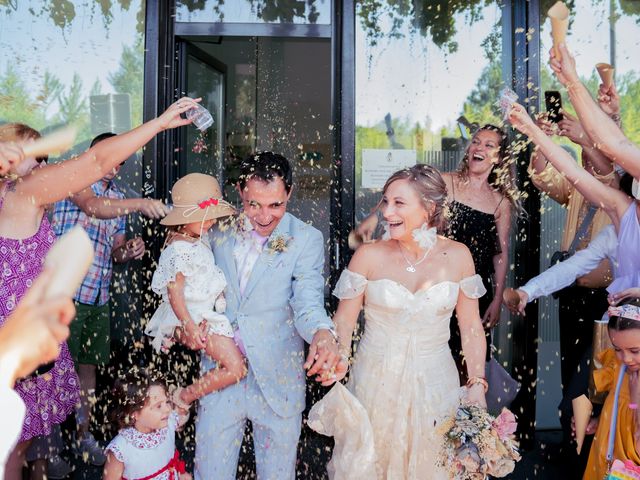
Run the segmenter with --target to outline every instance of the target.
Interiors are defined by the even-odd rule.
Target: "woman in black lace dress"
[[[485,125],[476,131],[457,171],[442,174],[448,186],[449,214],[449,221],[446,233],[448,237],[465,244],[471,252],[477,273],[481,276],[488,293],[479,300],[480,313],[483,319],[487,338],[487,361],[490,357],[490,330],[499,322],[502,300],[508,265],[508,244],[513,210],[519,213],[522,210],[507,159],[507,143],[506,136],[500,128],[492,125]],[[457,321],[454,316],[451,321],[451,337],[449,343],[453,355],[457,363],[463,385],[465,383],[461,341]]]

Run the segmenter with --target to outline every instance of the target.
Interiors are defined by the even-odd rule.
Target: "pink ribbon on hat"
[[[219,202],[219,199],[213,197],[197,204],[200,209],[204,209],[210,206],[217,206]]]
[[[183,208],[187,209],[181,214],[187,218],[189,217],[199,210],[207,209],[212,206],[217,206],[220,204],[233,208],[229,203],[224,200],[211,197],[208,199],[198,203],[199,204],[173,204],[173,207]]]

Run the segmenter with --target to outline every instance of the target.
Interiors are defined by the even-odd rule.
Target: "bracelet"
[[[629,409],[633,410],[637,410],[638,408],[638,404],[636,403],[629,403],[628,406]]]
[[[468,388],[476,384],[480,384],[483,386],[485,394],[488,391],[489,385],[487,381],[484,377],[478,376],[474,376],[469,378],[466,384],[467,389]]]

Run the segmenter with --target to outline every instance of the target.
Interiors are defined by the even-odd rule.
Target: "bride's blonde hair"
[[[389,186],[394,182],[398,180],[408,180],[410,184],[418,194],[422,202],[424,208],[430,212],[433,207],[433,212],[430,218],[430,226],[438,228],[439,233],[443,231],[446,225],[447,197],[447,189],[446,184],[439,171],[435,168],[426,164],[418,164],[398,171],[391,175],[386,182],[383,188],[383,194],[385,194]]]

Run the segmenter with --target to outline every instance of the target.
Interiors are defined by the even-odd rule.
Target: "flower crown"
[[[610,306],[608,309],[608,313],[609,317],[615,316],[616,317],[622,317],[633,320],[640,321],[640,307],[634,305],[628,304],[617,306]]]

